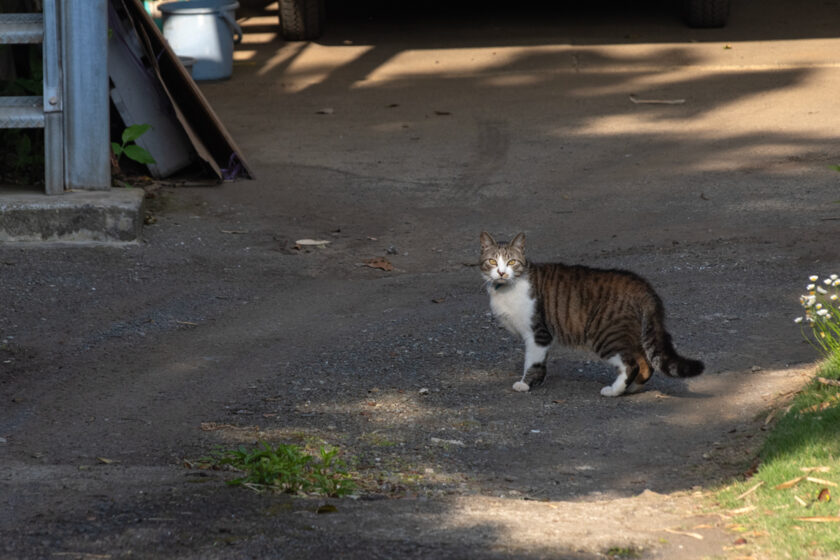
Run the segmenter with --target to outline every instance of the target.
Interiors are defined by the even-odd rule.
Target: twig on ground
[[[741,500],[743,499],[754,492],[761,486],[764,484],[764,481],[760,481],[749,489],[737,497],[736,500]]]

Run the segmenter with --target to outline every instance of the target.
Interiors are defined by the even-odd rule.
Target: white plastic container
[[[158,6],[163,18],[163,34],[177,56],[195,59],[192,69],[192,75],[195,80],[216,80],[230,78],[232,74],[234,45],[242,40],[242,31],[235,19],[235,11],[239,6],[238,1],[226,0],[192,0],[165,3]]]

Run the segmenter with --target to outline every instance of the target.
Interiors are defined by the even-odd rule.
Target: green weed
[[[245,485],[259,489],[267,489],[289,493],[305,493],[312,492],[334,497],[347,495],[357,487],[346,469],[346,464],[338,457],[339,449],[321,446],[315,458],[295,445],[281,443],[273,447],[265,442],[260,442],[253,450],[242,446],[234,450],[219,450],[213,453],[208,462],[220,466],[229,466],[246,474],[227,483],[231,485]]]
[[[146,150],[135,143],[135,141],[152,128],[150,124],[135,124],[124,129],[121,135],[121,144],[116,142],[111,142],[111,148],[118,162],[123,154],[130,159],[144,165],[157,163],[154,159]]]
[[[631,547],[617,547],[613,546],[606,550],[604,554],[611,559],[630,559],[641,558],[641,554],[639,550]]]

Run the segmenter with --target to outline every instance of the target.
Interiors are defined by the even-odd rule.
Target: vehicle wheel
[[[285,40],[294,41],[312,40],[319,38],[323,30],[325,15],[325,0],[279,0],[279,17],[282,36]]]
[[[709,28],[722,27],[726,25],[729,14],[730,0],[684,0],[684,15],[686,22],[690,27],[701,28]]]

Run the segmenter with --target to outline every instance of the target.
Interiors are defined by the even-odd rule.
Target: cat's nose
[[[498,273],[501,278],[505,278],[507,275],[507,273],[499,269],[498,272]]]

